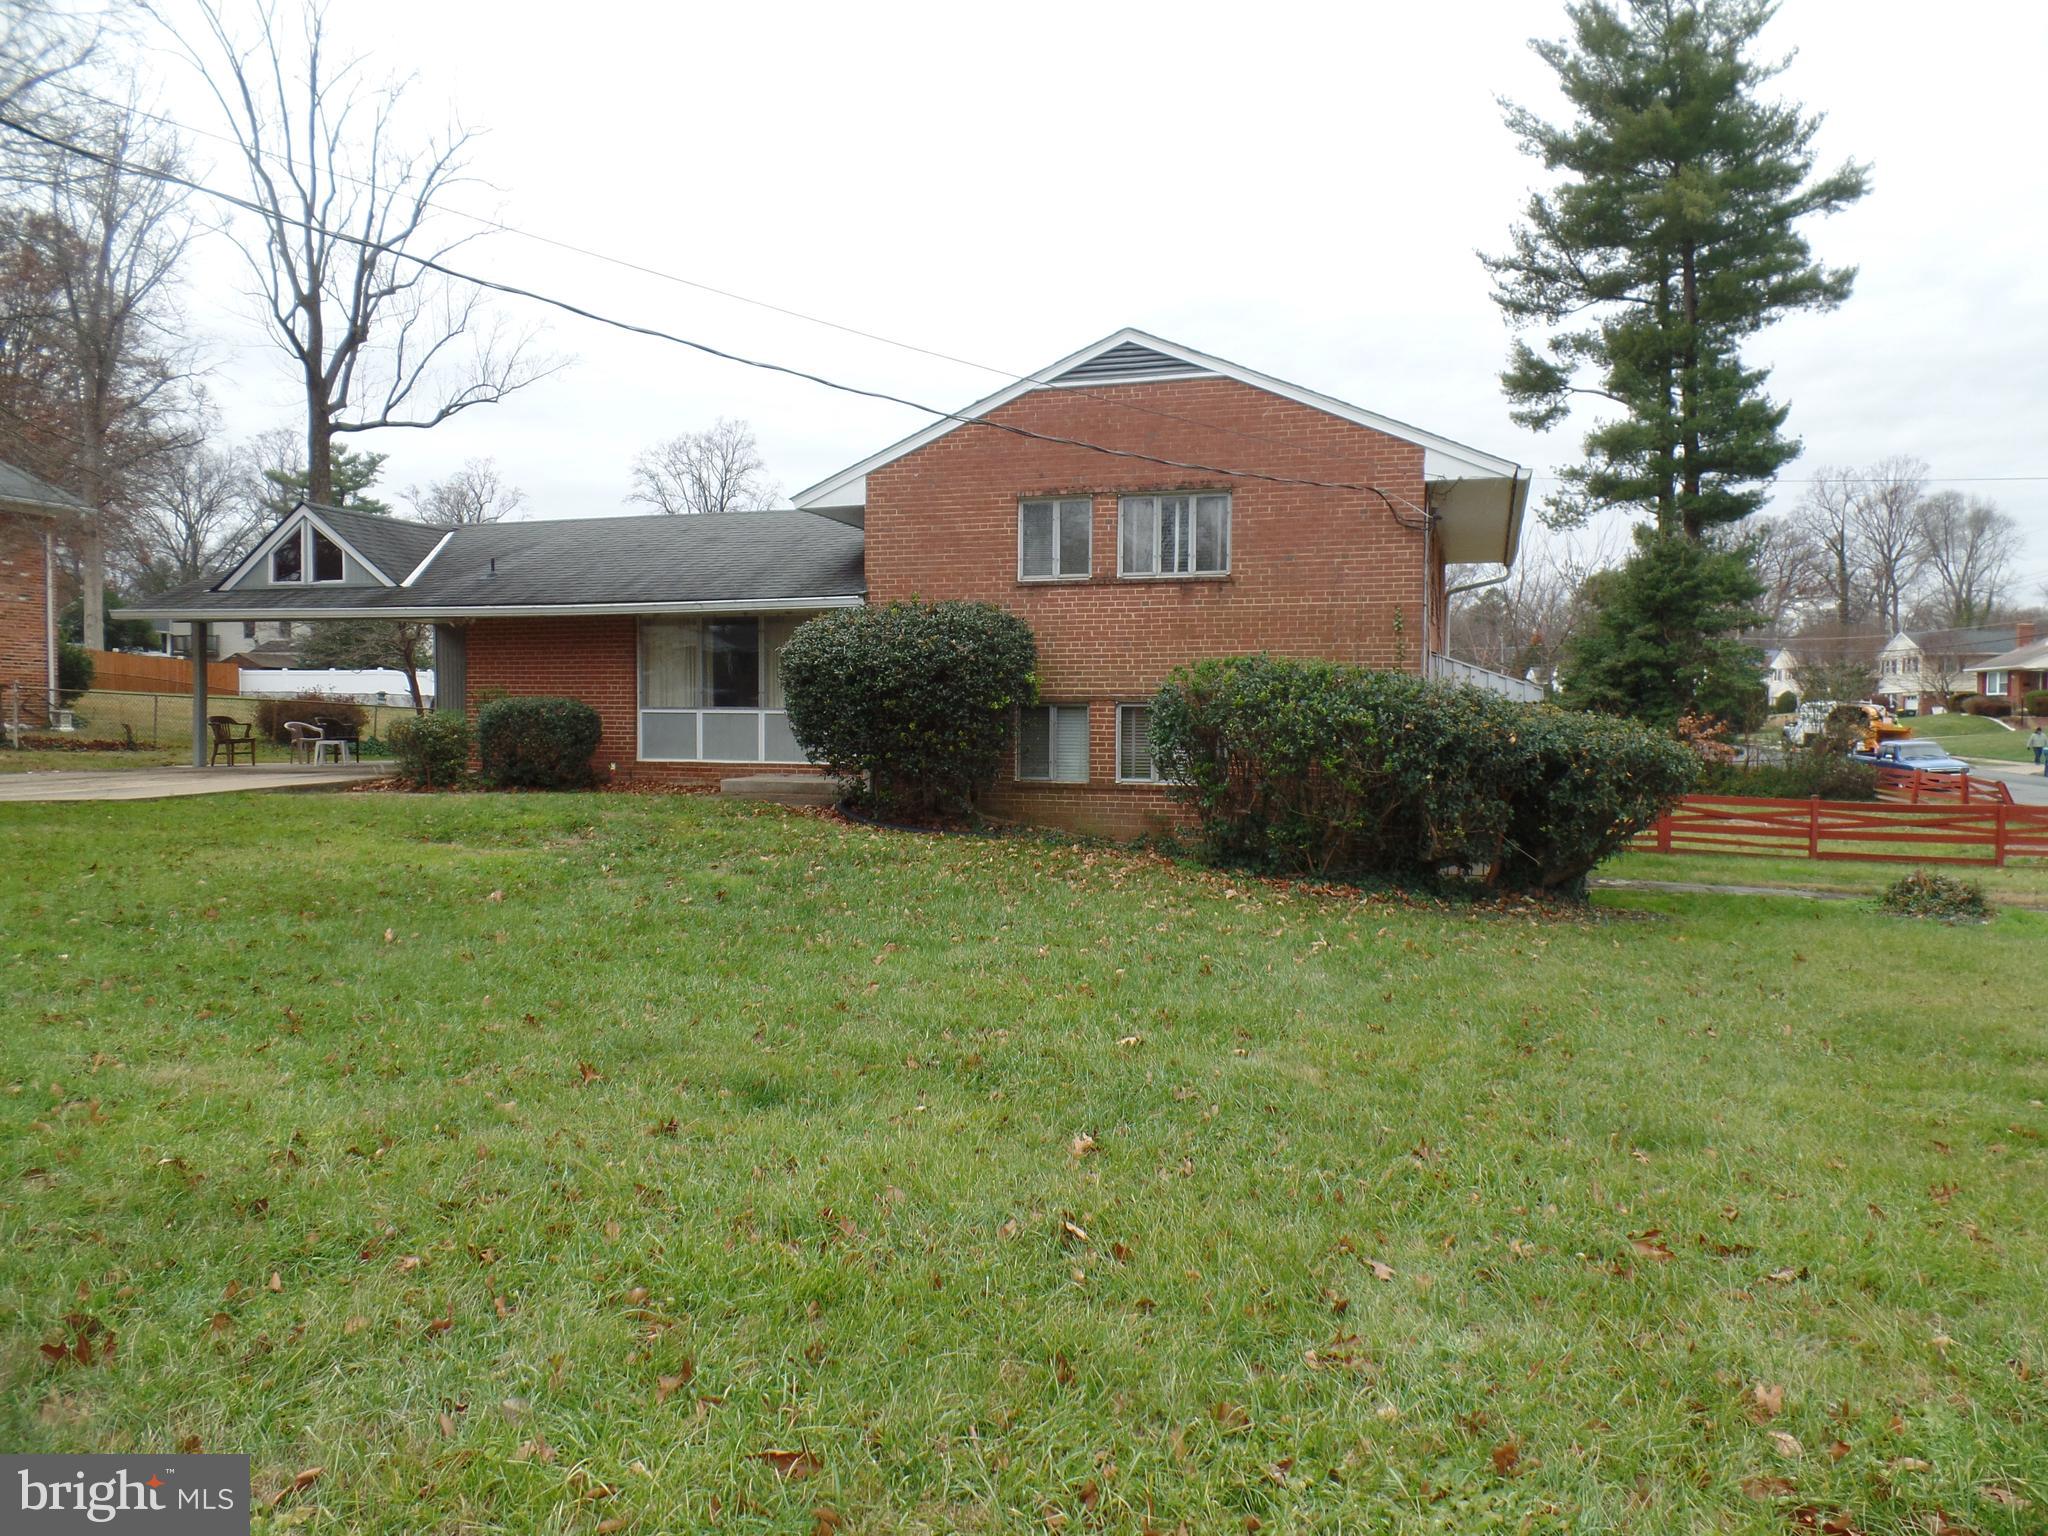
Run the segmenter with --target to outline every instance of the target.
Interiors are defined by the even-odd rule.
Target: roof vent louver
[[[1134,342],[1124,342],[1071,368],[1051,382],[1057,383],[1082,382],[1115,382],[1122,379],[1170,376],[1200,376],[1212,373],[1209,369]]]

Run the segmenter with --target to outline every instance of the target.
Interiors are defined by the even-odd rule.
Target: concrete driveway
[[[95,771],[60,770],[0,774],[0,803],[145,800],[251,791],[332,789],[388,775],[391,766],[387,761],[341,765],[269,765],[229,768],[166,767],[150,769]]]

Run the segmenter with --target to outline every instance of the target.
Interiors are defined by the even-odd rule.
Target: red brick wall
[[[725,778],[759,772],[788,773],[812,771],[803,766],[718,763],[641,763],[637,761],[637,620],[629,614],[574,618],[490,619],[473,621],[467,631],[467,709],[473,719],[480,702],[505,695],[550,695],[581,699],[597,709],[604,729],[594,761],[618,782],[641,780],[713,785]]]
[[[49,680],[48,621],[44,522],[0,511],[0,687],[12,682],[24,685],[24,709],[32,701],[39,714]]]
[[[1256,651],[1416,669],[1422,649],[1423,536],[1396,524],[1376,495],[1166,468],[968,425],[870,474],[867,481],[866,570],[871,600],[972,598],[995,602],[1025,617],[1037,635],[1042,696],[1049,702],[1090,704],[1090,782],[1086,786],[1021,784],[1005,774],[990,804],[995,813],[1122,836],[1156,828],[1171,819],[1163,790],[1115,784],[1115,703],[1149,698],[1172,667],[1200,657]],[[1034,391],[996,412],[994,420],[1186,462],[1256,469],[1305,479],[1378,485],[1411,508],[1424,502],[1421,448],[1230,380],[1200,379]],[[1130,581],[1117,578],[1118,495],[1220,489],[1232,494],[1231,572],[1223,578]],[[1093,574],[1086,583],[1021,583],[1017,578],[1018,501],[1024,497],[1081,495],[1093,498]]]

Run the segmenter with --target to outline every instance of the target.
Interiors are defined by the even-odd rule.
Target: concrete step
[[[755,774],[723,779],[720,784],[720,794],[731,798],[793,806],[828,806],[836,803],[840,793],[835,781],[820,774]]]

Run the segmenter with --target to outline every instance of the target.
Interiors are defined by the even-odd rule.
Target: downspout
[[[55,534],[53,529],[46,527],[44,538],[45,552],[45,620],[47,709],[56,708],[59,680],[59,663],[55,595]]]

